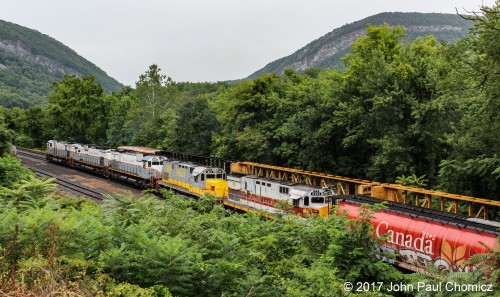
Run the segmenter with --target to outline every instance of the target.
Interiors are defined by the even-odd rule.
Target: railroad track
[[[17,151],[17,155],[26,156],[35,159],[41,160],[45,160],[45,155],[43,152],[35,151],[35,150],[19,149],[18,147]]]
[[[68,190],[72,193],[78,195],[82,195],[87,197],[96,201],[103,201],[103,193],[89,189],[85,187],[75,183],[62,179],[56,175],[43,171],[36,169],[32,167],[28,166],[28,168],[34,171],[38,176],[50,178],[55,178],[54,183]],[[42,152],[31,150],[18,148],[17,154],[21,156],[25,156],[34,159],[41,160],[45,160],[45,154]]]
[[[104,199],[102,193],[97,191],[91,190],[85,187],[69,181],[60,178],[55,175],[45,172],[39,170],[31,169],[35,171],[38,176],[50,178],[55,178],[55,183],[60,186],[70,190],[73,192],[83,195],[97,201],[101,201]]]

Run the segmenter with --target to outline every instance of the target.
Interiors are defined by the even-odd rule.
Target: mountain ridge
[[[467,36],[468,30],[472,22],[464,19],[458,15],[437,13],[423,13],[383,12],[342,26],[316,39],[289,55],[269,63],[262,68],[249,75],[246,79],[254,79],[264,74],[275,72],[275,73],[282,74],[285,68],[292,68],[299,72],[310,68],[322,68],[326,69],[342,67],[342,63],[340,59],[346,54],[350,52],[350,48],[353,42],[366,33],[368,25],[377,26],[387,23],[391,26],[400,25],[406,27],[407,39],[413,39],[424,36],[431,35],[435,35],[438,40],[449,42],[453,42]]]
[[[122,89],[123,85],[113,78],[109,76],[101,69],[91,62],[82,57],[72,49],[55,39],[36,30],[6,21],[0,19],[0,105],[8,107],[26,107],[36,104],[43,104],[52,84],[66,74],[72,74],[80,77],[94,75],[96,82],[102,85],[105,91],[110,92]]]

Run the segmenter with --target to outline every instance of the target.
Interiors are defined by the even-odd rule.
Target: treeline
[[[224,83],[178,83],[162,74],[158,66],[152,65],[139,79],[134,89],[129,88],[108,95],[91,77],[78,78],[68,75],[53,86],[46,106],[27,109],[3,109],[0,114],[5,126],[15,132],[14,142],[22,146],[43,147],[46,140],[51,138],[113,146],[126,144],[145,145],[171,150],[280,165],[384,182],[400,181],[412,185],[425,186],[450,192],[500,200],[500,118],[499,81],[500,63],[499,47],[500,35],[499,4],[491,8],[484,7],[468,38],[452,45],[439,43],[431,36],[403,43],[404,27],[369,27],[368,33],[353,45],[352,52],[344,57],[345,70],[328,70],[310,69],[301,73],[288,69],[282,76],[268,74],[255,79],[230,84]]]

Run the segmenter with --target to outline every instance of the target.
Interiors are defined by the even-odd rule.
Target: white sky
[[[455,13],[455,7],[462,13],[464,9],[477,11],[482,3],[487,6],[493,6],[495,0],[412,0],[350,0],[346,1],[324,0],[131,0],[0,0],[0,18],[44,33],[63,43],[122,83],[134,86],[140,74],[144,73],[152,63],[158,64],[164,74],[176,81],[217,81],[244,78],[272,61],[291,54],[308,43],[341,26],[381,12],[397,11],[406,12],[428,12]]]

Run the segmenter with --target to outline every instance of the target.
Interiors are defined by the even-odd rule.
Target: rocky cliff
[[[386,23],[390,25],[401,25],[405,27],[408,39],[414,39],[421,36],[434,35],[438,40],[442,40],[448,42],[454,42],[459,39],[466,37],[471,23],[456,15],[431,13],[381,13],[353,23],[345,25],[330,32],[300,49],[293,54],[270,63],[263,68],[251,74],[248,78],[255,78],[264,74],[274,72],[281,74],[285,68],[292,68],[298,71],[302,71],[311,68],[330,68],[341,67],[341,58],[350,51],[351,46],[358,38],[366,33],[368,25],[378,26]]]

